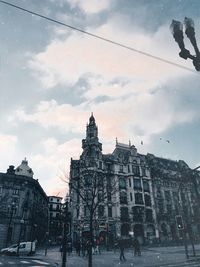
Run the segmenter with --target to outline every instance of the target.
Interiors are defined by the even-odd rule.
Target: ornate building
[[[75,160],[71,159],[70,178],[70,192],[72,204],[72,227],[74,234],[74,239],[80,238],[88,233],[89,229],[89,224],[87,210],[80,195],[77,190],[73,186],[74,181],[79,177],[79,190],[86,190],[80,183],[85,168],[92,170],[100,177],[104,177],[103,183],[106,189],[108,184],[114,181],[112,190],[105,190],[104,199],[98,205],[97,211],[95,213],[93,223],[94,235],[99,236],[103,236],[104,240],[108,240],[112,243],[114,239],[120,236],[135,236],[139,239],[141,243],[148,242],[168,241],[181,239],[183,235],[183,231],[177,228],[176,219],[176,215],[181,215],[188,228],[192,228],[192,231],[199,234],[199,224],[194,211],[199,202],[198,195],[195,189],[191,170],[184,161],[175,161],[159,158],[151,154],[143,155],[139,153],[134,145],[128,144],[121,144],[116,139],[116,146],[114,150],[111,154],[102,154],[102,145],[99,141],[98,136],[98,129],[93,114],[89,120],[86,130],[86,139],[83,139],[82,144],[83,151],[79,160]],[[198,174],[195,179],[200,179]]]
[[[16,243],[20,240],[23,241],[28,241],[37,239],[41,243],[46,237],[46,233],[48,230],[48,199],[45,193],[37,180],[33,179],[33,173],[32,169],[28,166],[28,162],[25,158],[22,162],[20,166],[15,169],[11,164],[6,173],[0,173],[0,248],[7,246],[11,244]]]
[[[56,244],[61,242],[62,234],[62,197],[54,196],[48,196],[48,200],[49,204],[48,203],[49,211],[49,237],[51,241],[52,244]]]

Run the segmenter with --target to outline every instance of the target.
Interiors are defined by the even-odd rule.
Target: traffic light
[[[181,215],[177,215],[176,217],[176,221],[177,227],[179,230],[184,229],[184,227],[183,220]]]

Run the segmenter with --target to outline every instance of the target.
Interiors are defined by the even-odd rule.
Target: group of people
[[[122,239],[120,239],[118,243],[118,244],[120,251],[120,261],[126,261],[125,254],[124,256],[124,252],[126,245],[126,240]],[[134,256],[141,256],[141,253],[140,244],[137,238],[134,238],[132,243],[134,250]]]
[[[78,256],[82,256],[81,255],[84,257],[87,257],[89,253],[90,248],[92,247],[92,253],[95,254],[101,254],[101,250],[100,247],[101,243],[101,239],[100,238],[96,238],[92,241],[92,245],[91,242],[89,239],[82,239],[82,241],[78,240],[77,241],[74,246],[75,246],[75,249]]]
[[[101,254],[101,247],[102,239],[100,238],[95,238],[91,243],[91,240],[86,238],[81,239],[83,240],[77,240],[75,244],[74,245],[75,250],[77,255],[80,256],[86,257],[89,255],[90,251],[91,248],[92,250],[92,254]],[[126,261],[126,259],[124,253],[125,249],[127,246],[127,240],[122,238],[116,243],[115,244],[115,248],[118,247],[120,251],[120,261]],[[134,255],[137,256],[141,256],[141,251],[140,244],[137,238],[135,237],[133,240],[131,245],[133,246],[134,250]],[[68,256],[72,251],[72,243],[68,244],[69,242],[67,244],[67,248]]]

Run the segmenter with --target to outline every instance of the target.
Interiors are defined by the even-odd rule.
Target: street
[[[0,266],[4,267],[11,266],[17,267],[26,266],[32,266],[30,267],[37,266],[53,266],[55,266],[45,261],[37,259],[24,259],[13,257],[5,257],[1,256],[0,259]]]
[[[113,267],[117,266],[130,267],[132,266],[143,267],[200,267],[200,256],[195,257],[191,257],[188,259],[186,259],[185,254],[184,247],[154,247],[148,248],[146,247],[142,249],[142,255],[135,257],[131,249],[125,251],[125,255],[126,261],[122,262],[119,259],[119,250],[113,251],[109,251],[103,250],[101,255],[93,255],[93,267]],[[61,254],[59,251],[59,247],[48,248],[47,256],[45,256],[44,250],[38,250],[34,256],[28,257],[29,256],[19,258],[15,257],[11,257],[3,256],[0,257],[0,267],[15,266],[36,266],[51,266],[49,267],[57,266],[61,266]],[[87,267],[88,260],[87,257],[77,256],[74,250],[71,255],[67,255],[67,262],[66,267]],[[196,251],[197,255],[200,255],[200,245],[196,246]],[[189,252],[191,253],[191,249]]]

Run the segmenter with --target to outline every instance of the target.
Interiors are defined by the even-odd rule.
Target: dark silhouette
[[[134,250],[134,256],[141,256],[141,253],[140,244],[137,238],[134,238],[133,242]]]
[[[120,256],[120,261],[126,261],[124,254],[125,247],[125,243],[123,239],[120,239],[119,242]]]

